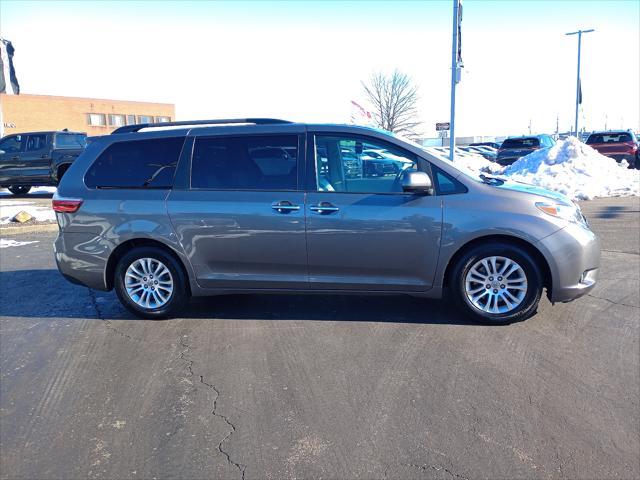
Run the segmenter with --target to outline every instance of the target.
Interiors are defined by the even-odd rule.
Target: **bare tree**
[[[374,118],[381,129],[400,134],[410,137],[417,135],[416,128],[421,123],[417,121],[417,104],[418,98],[417,87],[413,85],[411,79],[405,74],[395,70],[390,76],[381,72],[373,73],[368,83],[362,82],[363,87],[369,100],[372,105]]]

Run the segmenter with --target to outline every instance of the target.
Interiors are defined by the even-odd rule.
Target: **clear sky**
[[[258,2],[151,2],[67,2],[55,1],[39,2],[0,0],[0,35],[12,41],[16,50],[14,61],[23,93],[78,96],[175,103],[178,119],[266,116],[303,121],[348,122],[351,100],[364,101],[360,82],[376,70],[391,71],[396,68],[410,75],[420,89],[419,109],[426,136],[435,136],[434,122],[449,120],[452,1]],[[459,135],[498,135],[527,133],[530,121],[534,132],[554,132],[558,115],[562,131],[573,125],[576,79],[577,36],[569,37],[563,33],[588,28],[597,30],[583,37],[583,74],[584,124],[590,129],[621,128],[640,129],[640,1],[464,0],[462,57],[466,66],[458,90],[457,131]]]

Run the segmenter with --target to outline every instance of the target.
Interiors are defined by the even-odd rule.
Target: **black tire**
[[[115,289],[118,297],[123,306],[138,317],[146,319],[162,319],[170,317],[179,311],[188,301],[187,279],[181,266],[174,256],[159,247],[136,247],[125,254],[118,262],[115,269],[114,278]],[[145,308],[137,304],[130,296],[125,286],[125,275],[129,266],[138,260],[148,258],[162,262],[170,272],[173,282],[173,291],[165,304],[157,308]]]
[[[482,323],[495,324],[508,324],[525,320],[535,314],[542,295],[543,281],[541,270],[535,259],[525,250],[517,246],[506,243],[481,244],[464,253],[456,263],[452,272],[450,288],[456,306],[475,320]],[[527,283],[527,290],[520,304],[510,311],[503,313],[492,313],[486,312],[475,306],[467,296],[465,288],[465,280],[468,273],[475,264],[484,258],[493,256],[504,257],[517,263],[523,269]]]
[[[57,184],[59,185],[60,182],[70,166],[70,165],[66,164],[68,165],[63,165],[58,168],[57,173]]]
[[[27,194],[30,190],[32,186],[9,186],[8,189],[13,195],[23,195]]]

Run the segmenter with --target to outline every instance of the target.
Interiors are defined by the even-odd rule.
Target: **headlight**
[[[575,205],[571,205],[555,203],[537,202],[536,207],[543,212],[554,217],[563,219],[570,222],[586,225],[586,222],[578,207]]]

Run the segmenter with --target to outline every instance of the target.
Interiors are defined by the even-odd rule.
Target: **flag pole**
[[[581,65],[581,39],[583,33],[587,33],[594,32],[594,29],[589,29],[587,30],[579,30],[575,32],[566,33],[565,35],[578,35],[578,48],[577,71],[576,98],[575,115],[575,135],[578,139],[579,131],[579,108],[582,102],[581,81],[580,75]]]
[[[455,140],[455,112],[456,90],[456,85],[459,80],[458,53],[458,49],[459,7],[459,0],[453,0],[453,21],[452,44],[452,55],[451,78],[451,94],[450,117],[450,127],[449,158],[452,162],[454,160]]]

